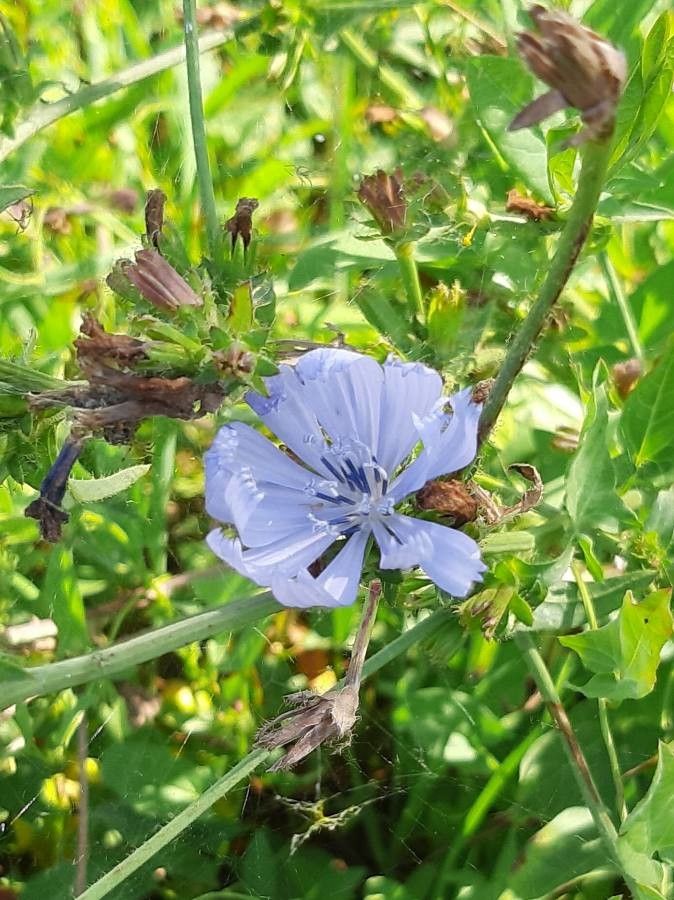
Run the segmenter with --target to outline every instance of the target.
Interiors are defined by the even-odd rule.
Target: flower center
[[[320,481],[314,480],[307,488],[307,492],[311,497],[310,516],[319,530],[328,529],[336,535],[348,535],[378,519],[390,515],[393,511],[393,499],[386,496],[389,481],[388,474],[365,445],[355,441],[343,441],[329,445],[320,457],[321,463],[330,477]]]

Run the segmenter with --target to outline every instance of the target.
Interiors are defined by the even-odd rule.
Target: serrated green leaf
[[[656,367],[645,377],[639,381],[635,389],[630,393],[624,408],[620,425],[627,449],[637,469],[648,462],[659,464],[671,463],[671,452],[674,445],[674,405],[671,400],[674,393],[674,343],[670,343],[664,356]]]
[[[670,607],[671,591],[661,590],[652,594],[639,603],[635,601],[630,591],[626,593],[619,615],[604,627],[579,634],[559,638],[560,642],[578,654],[586,668],[595,674],[587,684],[578,688],[588,697],[604,697],[611,700],[637,699],[646,695],[654,688],[661,649],[673,633],[673,622]]]
[[[148,463],[126,468],[111,475],[93,479],[80,480],[71,478],[68,483],[68,487],[73,498],[80,503],[100,501],[113,496],[129,488],[149,471],[151,467]]]

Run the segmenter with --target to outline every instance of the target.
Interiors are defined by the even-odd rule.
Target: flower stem
[[[106,896],[190,825],[250,774],[268,758],[268,752],[256,750],[246,756],[226,774],[202,793],[198,799],[182,810],[138,848],[131,853],[87,890],[80,895],[80,900],[98,900]]]
[[[78,897],[83,894],[87,886],[88,863],[89,853],[89,783],[86,765],[88,749],[88,724],[86,711],[84,711],[76,732],[79,787],[79,792],[77,826],[77,846],[75,886],[75,896]]]
[[[197,35],[196,0],[183,0],[184,34],[190,115],[198,181],[203,211],[205,216],[208,248],[211,259],[218,260],[221,243],[221,230],[218,218],[208,156],[204,118],[200,75],[199,46]]]
[[[371,582],[368,599],[363,609],[358,629],[352,650],[349,666],[344,681],[344,687],[353,687],[359,691],[367,649],[376,616],[381,589],[381,583],[375,580]]]
[[[627,809],[625,801],[623,780],[616,748],[613,736],[610,727],[607,702],[605,698],[598,697],[598,707],[600,726],[608,757],[615,792],[616,806],[619,818],[622,823],[627,817]],[[588,590],[586,582],[583,580],[581,568],[578,561],[573,561],[571,567],[583,604],[590,629],[597,630],[598,622],[592,598]]]
[[[394,248],[407,298],[411,315],[423,322],[425,318],[424,313],[423,297],[414,252],[415,246],[413,242],[405,242]]]
[[[611,141],[597,143],[589,143],[585,147],[576,195],[558,243],[557,249],[537,298],[509,346],[505,359],[485,404],[480,421],[479,434],[481,443],[486,439],[500,414],[515,380],[525,363],[544,326],[547,316],[564,289],[590,230],[593,217],[605,178],[611,150]]]
[[[619,855],[617,842],[618,833],[600,796],[586,759],[561,700],[557,689],[541,655],[536,647],[530,634],[525,632],[519,632],[514,637],[534,680],[563,739],[563,745],[574,777],[592,817],[600,837],[610,858],[630,888],[635,889],[634,880],[625,870]]]

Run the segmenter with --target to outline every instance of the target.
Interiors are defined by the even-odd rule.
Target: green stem
[[[99,900],[107,895],[180,834],[239,783],[247,777],[270,756],[267,751],[257,750],[249,754],[225,775],[201,794],[199,798],[179,813],[151,837],[83,893],[79,895],[79,900]]]
[[[481,442],[486,439],[499,416],[514,382],[524,365],[545,324],[548,314],[564,289],[588,235],[604,181],[611,150],[611,141],[586,144],[576,195],[563,230],[560,236],[556,251],[537,299],[509,345],[505,359],[483,409],[480,421],[479,433]]]
[[[615,791],[616,806],[620,822],[624,821],[627,817],[627,809],[625,800],[623,780],[615,743],[610,727],[607,702],[605,698],[598,697],[598,707],[600,726],[609,759],[609,764]],[[571,567],[583,604],[590,630],[597,630],[599,626],[592,598],[588,590],[587,585],[582,576],[582,570],[577,560],[573,561]]]
[[[20,673],[12,668],[11,677],[0,678],[0,710],[33,697],[54,693],[106,677],[110,678],[187,644],[206,639],[218,633],[238,630],[283,609],[268,591],[254,596],[232,601],[226,605],[131,638],[107,648],[81,656],[45,665],[25,669]],[[377,667],[381,667],[419,641],[433,634],[447,621],[450,613],[442,608],[402,634],[365,663],[363,670],[363,678],[376,671],[374,660],[378,660]]]
[[[562,703],[556,687],[541,655],[536,647],[530,634],[525,632],[518,632],[515,636],[516,643],[560,733],[569,764],[585,803],[591,814],[599,835],[610,858],[636,897],[634,880],[624,869],[620,857],[617,844],[618,834],[598,791],[585,756]]]
[[[33,108],[25,119],[16,126],[14,136],[10,138],[4,137],[0,138],[0,162],[4,161],[7,157],[40,131],[64,117],[120,90],[182,63],[185,59],[185,48],[180,46],[133,65],[100,82],[88,85],[56,102],[45,104],[39,103]],[[232,31],[206,33],[198,42],[198,51],[202,53],[227,43],[232,37]]]
[[[406,242],[398,245],[394,249],[408,302],[411,315],[423,322],[425,320],[423,299],[417,266],[414,253],[415,247],[414,242]]]
[[[642,362],[644,361],[644,352],[638,334],[637,324],[621,283],[606,251],[599,254],[599,259],[611,298],[615,301],[621,313],[628,336],[635,356]]]
[[[58,692],[67,688],[72,688],[106,677],[110,678],[192,642],[203,640],[219,633],[240,629],[282,609],[268,591],[255,596],[236,600],[214,610],[197,615],[131,638],[118,644],[77,657],[45,665],[25,669],[16,677],[0,679],[0,710],[29,698]]]
[[[190,114],[195,158],[201,201],[205,219],[209,253],[212,260],[217,261],[221,247],[221,230],[218,218],[208,155],[200,75],[199,46],[197,35],[196,0],[183,0],[184,34]]]
[[[234,768],[208,789],[195,801],[80,896],[79,900],[99,900],[107,895],[212,806],[218,800],[261,765],[267,761],[269,755],[267,751],[255,750],[242,759]],[[369,677],[415,644],[428,637],[452,619],[453,614],[448,609],[440,609],[405,632],[367,660],[363,668],[363,678]],[[456,649],[461,645],[458,641]]]

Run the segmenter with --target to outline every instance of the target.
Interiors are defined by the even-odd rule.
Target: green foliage
[[[618,615],[608,624],[597,630],[591,630],[582,634],[560,637],[560,643],[578,653],[585,666],[593,675],[589,682],[580,688],[587,697],[604,697],[610,700],[638,699],[653,690],[661,652],[665,642],[672,637],[673,624],[670,608],[671,591],[664,590],[649,595],[637,604],[630,592],[626,594]]]

